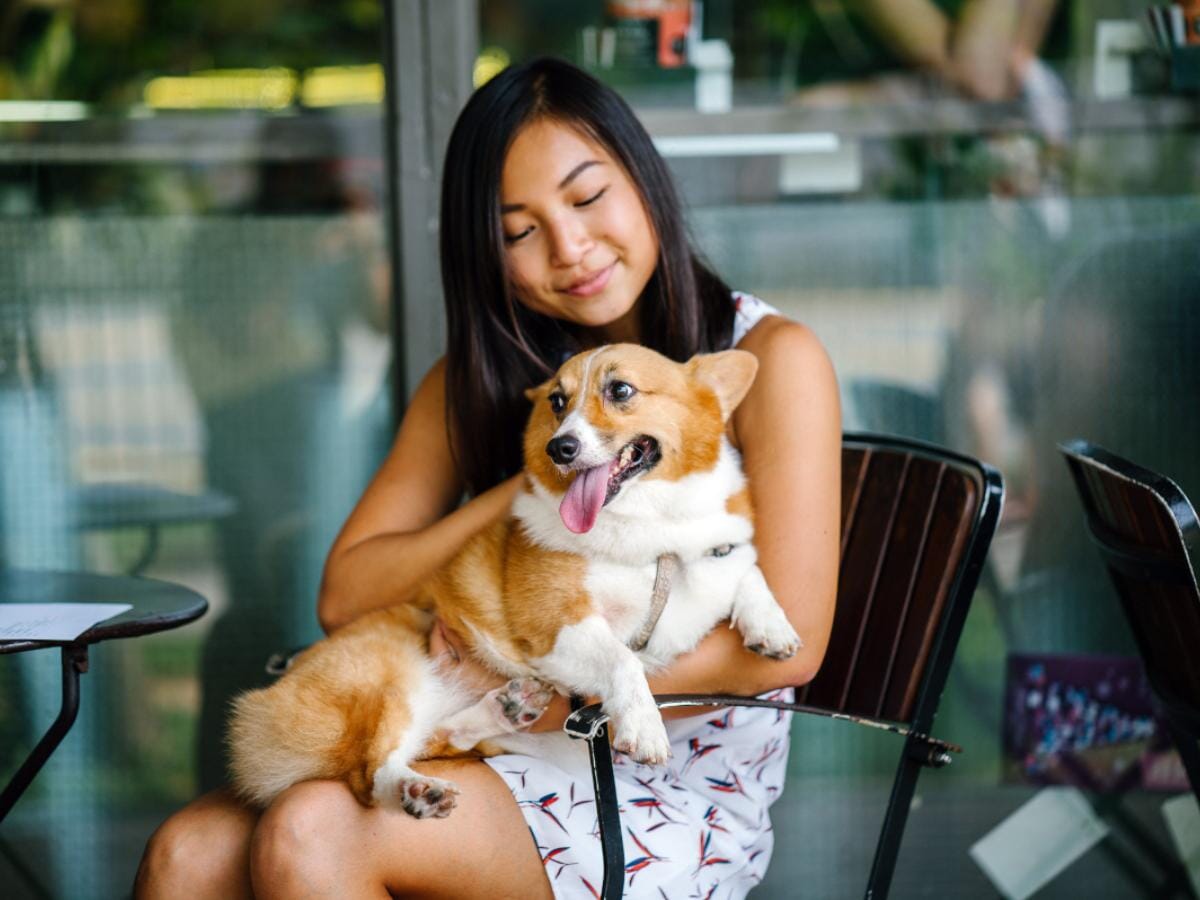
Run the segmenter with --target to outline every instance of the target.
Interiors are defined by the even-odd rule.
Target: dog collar
[[[658,557],[654,584],[651,597],[651,607],[647,617],[640,631],[628,644],[635,653],[645,648],[664,609],[670,592],[672,582],[681,567],[681,561],[677,555],[668,553]]]
[[[669,596],[672,583],[682,564],[678,556],[674,554],[664,554],[658,557],[654,584],[651,597],[651,607],[641,629],[629,645],[634,652],[639,652],[645,648],[664,609]],[[727,556],[734,550],[736,545],[729,543],[709,549],[704,555],[719,558]]]

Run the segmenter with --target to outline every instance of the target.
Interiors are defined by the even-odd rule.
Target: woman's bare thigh
[[[149,839],[137,875],[133,894],[140,900],[188,895],[197,898],[211,897],[226,900],[251,897],[249,852],[252,833],[259,814],[238,800],[229,789],[224,788],[201,796],[168,818]]]
[[[260,900],[294,896],[301,892],[312,897],[369,897],[474,898],[533,900],[552,896],[544,867],[521,812],[506,784],[485,764],[475,760],[430,760],[414,765],[424,774],[454,782],[459,790],[457,805],[447,817],[417,819],[402,811],[361,807],[344,783],[333,781],[304,782],[285,791],[265,813],[254,834],[251,851],[252,883]]]
[[[423,773],[454,782],[460,791],[456,808],[446,818],[417,820],[403,814],[373,810],[368,814],[395,830],[395,839],[417,840],[427,853],[386,853],[397,846],[386,836],[379,843],[385,854],[385,885],[401,897],[414,865],[420,869],[418,884],[428,886],[414,893],[429,898],[510,897],[530,900],[553,897],[544,866],[524,818],[507,784],[485,763],[475,760],[429,760],[413,766]]]

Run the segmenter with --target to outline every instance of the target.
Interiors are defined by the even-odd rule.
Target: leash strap
[[[666,605],[673,581],[681,566],[681,561],[677,555],[668,553],[658,557],[654,584],[651,599],[651,608],[642,628],[629,645],[634,652],[639,652],[645,648]]]

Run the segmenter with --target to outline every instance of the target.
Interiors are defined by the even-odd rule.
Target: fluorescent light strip
[[[803,133],[720,135],[697,135],[654,138],[655,146],[664,157],[713,157],[826,153],[835,151],[840,147],[838,135],[831,133]]]
[[[72,121],[84,119],[87,115],[87,105],[81,102],[71,101],[0,101],[0,122]]]

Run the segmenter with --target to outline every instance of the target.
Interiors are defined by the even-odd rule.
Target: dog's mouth
[[[626,481],[653,468],[662,459],[659,443],[651,436],[641,435],[626,444],[611,462],[591,468],[578,471],[560,505],[560,515],[567,528],[577,534],[585,533],[593,527],[600,510],[616,496]]]

